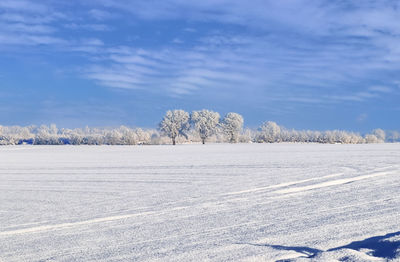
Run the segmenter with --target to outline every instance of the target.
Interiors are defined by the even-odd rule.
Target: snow
[[[0,147],[0,261],[238,261],[270,261],[283,260],[306,261],[375,261],[400,260],[400,144],[325,145],[319,144],[208,144],[202,145],[154,146],[36,146]]]

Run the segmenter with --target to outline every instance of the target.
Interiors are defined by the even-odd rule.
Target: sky
[[[363,132],[378,128],[400,131],[400,5],[398,1],[292,0],[205,0],[199,1],[177,0],[44,0],[40,1],[18,0],[0,0],[0,125],[35,125],[55,123],[60,127],[83,127],[87,125],[100,127],[126,125],[133,127],[155,128],[168,109],[183,109],[189,112],[206,108],[219,112],[222,116],[229,112],[242,114],[248,127],[255,128],[265,121],[274,121],[288,128],[321,130],[340,129]]]

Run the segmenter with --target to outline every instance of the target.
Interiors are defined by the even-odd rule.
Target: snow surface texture
[[[302,144],[210,144],[206,145],[151,146],[55,146],[0,147],[0,261],[277,261],[374,261],[400,260],[400,144],[336,145]]]

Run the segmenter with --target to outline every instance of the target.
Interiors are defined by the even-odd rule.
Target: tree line
[[[71,129],[65,128],[58,129],[56,125],[28,126],[24,127],[18,126],[0,126],[0,145],[14,145],[23,144],[46,145],[135,145],[146,144],[151,145],[185,143],[204,143],[208,142],[217,143],[272,143],[287,142],[310,143],[335,143],[356,144],[367,143],[400,142],[400,133],[396,131],[385,131],[381,129],[375,129],[370,133],[363,135],[358,133],[340,130],[316,131],[287,129],[271,121],[264,122],[258,129],[243,128],[244,120],[240,114],[231,112],[221,118],[219,113],[204,109],[199,111],[194,111],[190,114],[183,110],[168,110],[159,124],[158,129],[151,129],[131,128],[124,126],[116,128],[92,128],[88,127]]]

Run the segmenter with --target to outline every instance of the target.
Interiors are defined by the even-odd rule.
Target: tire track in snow
[[[285,189],[278,190],[273,193],[280,194],[284,194],[301,192],[310,190],[315,189],[332,186],[345,184],[362,180],[370,178],[378,177],[382,176],[396,173],[396,171],[391,171],[393,172],[383,172],[375,173],[367,175],[360,176],[349,178],[339,179],[325,182],[306,186],[301,187],[297,187]]]
[[[227,195],[225,196],[231,195],[235,195],[247,193],[251,193],[268,189],[272,189],[277,188],[289,186],[302,183],[318,180],[320,180],[326,178],[335,177],[340,176],[345,174],[343,173],[337,173],[329,175],[313,178],[301,180],[293,181],[279,184],[262,187],[254,188],[246,190],[231,192],[222,195]]]
[[[396,173],[396,172],[400,172],[399,170],[393,170],[385,172],[384,170],[389,168],[393,169],[394,165],[389,167],[375,169],[375,171],[383,171],[381,172],[373,173],[371,174],[342,179],[334,180],[329,181],[312,185],[305,186],[279,190],[275,191],[274,193],[282,194],[289,193],[293,193],[330,186],[349,183],[369,178]],[[294,185],[313,181],[322,180],[322,179],[336,177],[346,174],[342,172],[341,173],[337,173],[329,175],[301,180],[294,181],[273,185],[262,187],[253,188],[245,190],[238,191],[226,193],[221,196],[240,195],[238,194],[252,193],[265,190],[291,186]]]
[[[162,211],[151,211],[132,214],[105,217],[76,222],[61,223],[61,224],[46,225],[34,227],[15,230],[8,231],[4,231],[0,232],[0,236],[7,236],[19,234],[33,233],[43,231],[47,231],[57,229],[61,229],[65,228],[78,226],[87,225],[98,223],[109,222],[142,216],[164,214],[162,213],[173,211],[184,209],[186,207],[177,207],[168,210]]]

